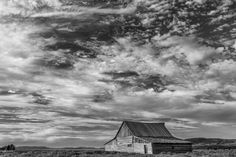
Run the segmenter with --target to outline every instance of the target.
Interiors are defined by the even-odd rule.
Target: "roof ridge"
[[[124,123],[128,123],[126,122],[130,123],[134,123],[147,124],[165,124],[165,122],[147,122],[133,121],[123,121]]]
[[[169,138],[180,139],[173,136],[137,136],[135,137],[144,138]]]

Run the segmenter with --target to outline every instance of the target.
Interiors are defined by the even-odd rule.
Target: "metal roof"
[[[164,124],[165,123],[144,123],[138,122],[124,121],[124,122],[133,134],[134,136],[141,137],[173,137],[169,131],[167,129]]]

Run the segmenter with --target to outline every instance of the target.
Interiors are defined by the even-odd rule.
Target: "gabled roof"
[[[124,122],[133,134],[134,136],[141,137],[173,137],[169,131],[167,129],[164,124],[165,123],[144,123],[138,122],[124,121]]]

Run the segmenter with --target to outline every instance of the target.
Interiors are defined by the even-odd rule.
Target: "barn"
[[[106,143],[105,144],[105,151],[129,152],[132,153],[153,154],[157,154],[163,152],[183,153],[192,151],[192,143],[175,137],[169,132],[164,123],[144,123],[138,122],[124,121],[121,125],[117,133],[114,138]]]

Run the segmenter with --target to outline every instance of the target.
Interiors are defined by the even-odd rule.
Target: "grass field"
[[[0,157],[236,157],[236,150],[195,150],[191,153],[179,154],[170,154],[170,153],[154,155],[150,155],[132,154],[125,153],[111,152],[107,152],[100,150],[76,150],[56,149],[53,149],[49,150],[20,150],[13,152],[6,153],[1,152]]]

